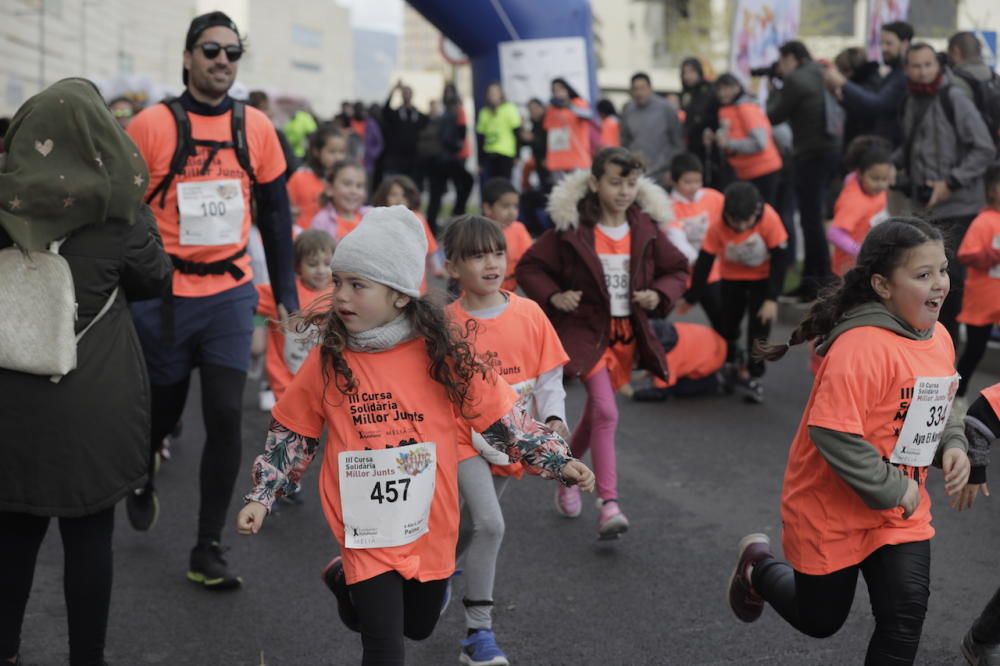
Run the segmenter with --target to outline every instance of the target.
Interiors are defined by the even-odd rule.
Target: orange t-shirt
[[[851,178],[846,183],[834,206],[834,215],[832,226],[846,231],[856,243],[862,243],[871,228],[888,219],[887,198],[886,191],[872,197],[861,188],[859,178]],[[855,258],[834,246],[832,257],[832,268],[835,275],[842,276],[855,265]]]
[[[223,260],[247,246],[251,221],[251,191],[249,177],[240,166],[234,149],[220,149],[206,175],[199,174],[211,148],[196,145],[196,154],[188,160],[184,174],[175,176],[167,192],[163,208],[159,196],[151,204],[166,252],[185,260],[207,263]],[[219,245],[182,245],[177,189],[178,183],[239,180],[242,192],[243,219],[238,241]],[[167,175],[177,142],[176,123],[167,105],[157,104],[139,113],[130,124],[127,131],[147,164],[150,175],[147,197]],[[246,107],[246,130],[250,156],[257,183],[271,183],[285,172],[286,163],[275,129],[270,120],[260,110]],[[235,280],[230,274],[201,276],[173,271],[173,294],[184,297],[202,297],[217,294],[252,280],[251,260],[248,253],[233,261],[245,274],[241,280]],[[216,117],[188,113],[194,140],[231,141],[231,110]],[[219,191],[226,190],[225,185],[219,185]]]
[[[602,265],[605,282],[611,301],[611,321],[609,333],[610,344],[588,377],[592,376],[606,367],[610,374],[613,387],[616,390],[631,382],[631,372],[635,363],[636,343],[630,320],[632,292],[630,283],[631,269],[631,232],[629,231],[620,239],[615,239],[608,235],[599,225],[594,228],[595,250]]]
[[[299,211],[295,223],[300,229],[305,230],[309,228],[313,219],[321,208],[320,199],[325,187],[324,181],[308,166],[302,166],[294,172],[288,182],[287,186],[290,200],[293,206]]]
[[[475,319],[461,306],[461,297],[449,305],[446,310],[452,321],[463,330],[470,319],[474,319],[478,327],[469,340],[480,357],[492,352],[496,372],[518,392],[519,398],[529,409],[535,382],[543,374],[568,363],[569,359],[552,325],[540,307],[533,301],[505,290],[509,303],[498,317],[490,319]],[[459,444],[459,461],[480,455],[472,445],[470,437],[461,437]],[[503,467],[493,466],[494,471],[506,475],[514,471],[519,477],[523,466],[517,463]],[[550,415],[537,414],[543,419]]]
[[[724,201],[724,195],[717,190],[710,188],[702,188],[696,194],[693,200],[687,200],[675,192],[671,197],[674,214],[674,219],[669,226],[682,232],[693,248],[700,249],[711,224],[721,224]],[[720,278],[719,262],[714,262],[708,280],[708,285],[717,282]]]
[[[746,139],[754,129],[761,128],[765,130],[766,144],[763,150],[757,153],[750,154],[727,152],[727,159],[740,180],[750,180],[779,171],[782,167],[782,159],[772,136],[772,127],[763,109],[755,102],[741,102],[720,107],[718,113],[720,124],[728,122],[730,138],[734,140]]]
[[[551,171],[564,171],[589,168],[591,164],[589,120],[577,117],[570,108],[558,108],[550,105],[546,111],[543,122],[547,135],[546,167]],[[579,97],[571,101],[571,105],[581,108],[587,108],[587,103]]]
[[[983,326],[1000,322],[1000,268],[995,267],[987,272],[970,266],[967,271],[961,311],[957,318],[959,322],[975,326]],[[1000,247],[1000,212],[988,209],[981,212],[972,222],[958,250],[958,254],[969,253],[977,253],[987,249]]]
[[[396,571],[404,578],[423,582],[448,578],[454,571],[459,513],[457,479],[458,437],[472,428],[482,432],[511,410],[516,401],[516,393],[492,374],[487,380],[476,374],[471,381],[467,412],[475,416],[466,420],[449,400],[444,387],[429,376],[425,340],[418,338],[379,353],[343,352],[358,385],[356,392],[347,397],[339,392],[333,379],[324,379],[320,351],[314,348],[272,412],[273,418],[294,432],[310,438],[319,438],[325,424],[329,432],[320,475],[320,496],[324,514],[340,546],[348,584],[354,584],[389,571]],[[435,442],[437,463],[436,483],[428,520],[429,532],[406,545],[363,549],[346,548],[338,464],[340,452],[389,448],[412,442]]]
[[[508,291],[513,291],[517,289],[517,284],[515,276],[515,269],[520,260],[533,243],[533,239],[524,225],[520,221],[515,221],[503,229],[507,247],[506,253],[507,263],[506,275],[501,288]]]
[[[666,355],[667,367],[669,371],[668,380],[665,382],[656,377],[653,378],[653,385],[658,388],[668,388],[674,386],[681,378],[701,379],[712,375],[722,367],[726,360],[728,348],[725,339],[708,326],[683,322],[677,322],[673,324],[676,330],[677,338],[676,345]]]
[[[616,147],[620,147],[620,123],[617,117],[613,116],[609,116],[604,118],[601,124],[601,143],[603,148]]]
[[[982,390],[981,394],[993,410],[995,414],[1000,415],[1000,382]]]
[[[931,522],[930,499],[925,486],[927,468],[899,467],[920,484],[920,501],[916,512],[904,521],[901,507],[882,511],[870,509],[824,459],[808,434],[809,425],[860,436],[888,460],[891,456],[908,411],[917,377],[952,377],[955,373],[953,343],[944,326],[937,322],[933,336],[927,340],[909,340],[885,329],[867,326],[849,330],[837,338],[822,361],[803,416],[789,452],[782,493],[783,548],[785,556],[797,572],[820,576],[857,564],[881,546],[926,540],[935,534]]]
[[[285,363],[284,355],[285,335],[280,323],[276,321],[268,321],[268,337],[265,366],[269,384],[276,398],[280,399],[294,375]],[[259,298],[256,313],[271,320],[277,320],[278,316],[277,308],[271,285],[256,285]],[[300,309],[305,310],[316,300],[328,294],[330,290],[314,291],[305,286],[301,279],[297,278],[296,285]]]
[[[367,125],[365,120],[352,119],[350,122],[351,130],[358,136],[363,139],[366,134],[366,129]]]
[[[770,271],[770,250],[780,246],[788,241],[788,236],[781,219],[770,205],[765,203],[761,219],[754,227],[737,233],[720,219],[718,223],[710,225],[702,246],[704,250],[714,255],[720,266],[721,279],[733,281],[751,281],[767,279]]]

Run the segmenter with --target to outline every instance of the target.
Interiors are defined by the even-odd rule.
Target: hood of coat
[[[550,195],[547,210],[557,230],[561,231],[574,230],[580,226],[580,216],[578,204],[588,192],[589,171],[581,170],[569,175],[553,189]],[[667,193],[646,176],[640,178],[638,193],[635,204],[661,227],[673,221],[674,217],[673,207]]]

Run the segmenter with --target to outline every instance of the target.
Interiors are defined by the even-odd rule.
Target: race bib
[[[318,327],[310,326],[300,332],[295,330],[285,331],[283,355],[286,366],[293,375],[297,373],[309,353],[316,344],[318,337]]]
[[[598,254],[600,259],[611,304],[610,308],[612,317],[628,317],[631,313],[630,290],[630,278],[629,274],[630,258],[629,254]]]
[[[707,232],[709,220],[707,214],[704,213],[696,216],[685,218],[681,221],[682,227],[687,239],[692,246],[696,248],[700,248]]]
[[[180,219],[180,245],[212,246],[236,244],[242,242],[242,232],[245,211],[241,180],[232,179],[177,183],[177,196]]]
[[[919,468],[926,467],[932,464],[942,435],[948,420],[959,383],[959,374],[946,377],[918,377],[915,383],[912,397],[903,426],[890,459],[892,463]]]
[[[570,148],[570,127],[564,127],[554,128],[548,131],[547,138],[547,147],[550,152],[568,151]]]
[[[345,547],[355,549],[392,547],[411,543],[428,532],[428,521],[436,484],[436,445],[432,441],[403,447],[366,451],[343,451],[338,456],[340,487],[345,534]]]
[[[990,267],[989,273],[989,277],[996,279],[1000,279],[1000,264]],[[996,235],[993,240],[993,245],[992,243],[994,249],[1000,249],[1000,235]]]
[[[887,209],[883,209],[871,217],[869,221],[870,227],[875,227],[890,218],[889,213]]]
[[[761,265],[766,262],[769,256],[769,252],[765,242],[759,234],[755,232],[745,240],[737,244],[728,244],[725,249],[726,259],[731,262],[750,267],[756,267]]]

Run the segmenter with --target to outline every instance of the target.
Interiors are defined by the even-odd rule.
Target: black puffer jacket
[[[111,506],[144,481],[149,448],[150,415],[149,384],[143,356],[126,302],[160,296],[170,278],[171,264],[163,249],[152,213],[146,206],[134,225],[110,222],[77,230],[62,246],[60,254],[66,258],[73,276],[79,308],[77,332],[89,324],[115,288],[120,287],[116,301],[106,315],[84,336],[78,347],[78,367],[56,384],[43,377],[0,369],[0,510],[46,516],[75,517],[90,514]],[[11,246],[10,238],[0,228],[0,248]]]

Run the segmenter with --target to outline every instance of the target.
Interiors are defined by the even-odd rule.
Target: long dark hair
[[[323,178],[326,174],[326,170],[320,162],[319,153],[322,151],[329,139],[336,137],[342,137],[342,135],[333,125],[320,128],[310,135],[308,146],[305,157],[305,162],[314,172],[318,177]]]
[[[627,177],[634,171],[645,172],[645,165],[641,158],[622,147],[604,148],[594,157],[591,168],[591,175],[598,180],[603,176],[609,164],[620,166],[622,176]],[[588,226],[594,226],[599,221],[601,214],[601,205],[597,193],[588,189],[584,197],[577,204],[581,224]]]
[[[424,339],[429,361],[429,375],[445,388],[448,399],[467,418],[473,418],[477,415],[468,411],[472,397],[470,390],[471,384],[477,374],[487,378],[491,365],[476,358],[473,347],[468,341],[476,331],[475,321],[471,320],[462,328],[450,322],[441,307],[426,297],[410,301],[402,312],[410,321],[416,334]],[[301,313],[292,317],[289,325],[293,330],[302,331],[313,325],[319,330],[318,342],[323,362],[324,393],[332,380],[340,393],[346,395],[357,392],[358,382],[347,362],[344,352],[347,347],[348,333],[342,321],[336,314],[333,307],[333,291],[313,303]]]
[[[806,317],[793,332],[786,344],[774,345],[759,342],[755,345],[754,356],[760,359],[775,361],[783,357],[792,346],[826,336],[840,321],[846,312],[860,305],[881,300],[871,285],[873,275],[890,276],[893,270],[903,262],[908,251],[927,242],[944,241],[941,232],[927,222],[914,218],[894,217],[873,228],[864,240],[855,266],[846,273],[842,280],[824,292],[810,310]]]

